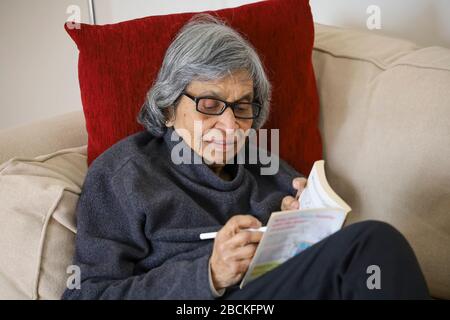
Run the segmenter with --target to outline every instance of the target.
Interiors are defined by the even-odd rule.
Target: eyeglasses
[[[219,115],[223,114],[226,108],[230,107],[233,112],[235,117],[239,119],[254,119],[258,117],[260,113],[261,108],[261,104],[254,102],[234,102],[232,103],[221,100],[214,97],[205,96],[203,97],[196,97],[189,94],[183,91],[181,95],[185,95],[196,103],[196,110],[202,114],[211,115]]]

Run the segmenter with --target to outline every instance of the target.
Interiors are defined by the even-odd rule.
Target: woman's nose
[[[224,129],[236,129],[238,128],[234,114],[232,109],[230,108],[226,108],[226,109],[219,117],[218,122],[219,122],[223,125]]]

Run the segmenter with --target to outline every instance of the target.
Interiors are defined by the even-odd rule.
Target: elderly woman
[[[271,87],[257,53],[237,32],[211,16],[203,16],[192,20],[182,28],[167,51],[158,76],[139,115],[139,121],[147,129],[117,143],[94,161],[87,175],[77,209],[78,229],[74,264],[80,268],[81,284],[65,291],[64,299],[210,299],[219,297],[232,299],[331,298],[427,298],[427,289],[416,259],[405,239],[393,228],[381,222],[362,222],[342,229],[240,289],[238,285],[249,265],[263,233],[246,230],[266,224],[271,212],[299,208],[296,199],[307,181],[281,159],[275,175],[261,175],[262,164],[237,163],[236,159],[240,151],[248,149],[248,131],[261,127],[268,116]],[[381,288],[367,287],[367,267],[378,265],[381,271]],[[218,231],[215,240],[199,240],[199,233]],[[181,148],[189,157],[191,162],[179,161]]]

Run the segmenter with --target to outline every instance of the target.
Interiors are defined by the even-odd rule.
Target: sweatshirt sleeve
[[[214,299],[209,282],[209,253],[202,252],[194,253],[192,259],[167,262],[142,274],[135,275],[136,263],[151,253],[151,244],[145,235],[145,215],[139,216],[130,204],[124,188],[119,179],[115,179],[110,174],[106,174],[107,170],[94,163],[88,172],[77,207],[77,229],[75,256],[72,264],[78,266],[80,271],[80,288],[66,289],[61,299]]]

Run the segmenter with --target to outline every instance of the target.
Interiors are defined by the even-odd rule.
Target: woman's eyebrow
[[[246,100],[248,101],[252,101],[253,99],[253,94],[254,93],[250,92],[246,94],[237,100],[238,101]]]
[[[206,90],[208,91],[203,91],[198,95],[199,97],[206,96],[210,96],[215,97],[219,99],[224,100],[220,93],[217,92],[212,90]]]

